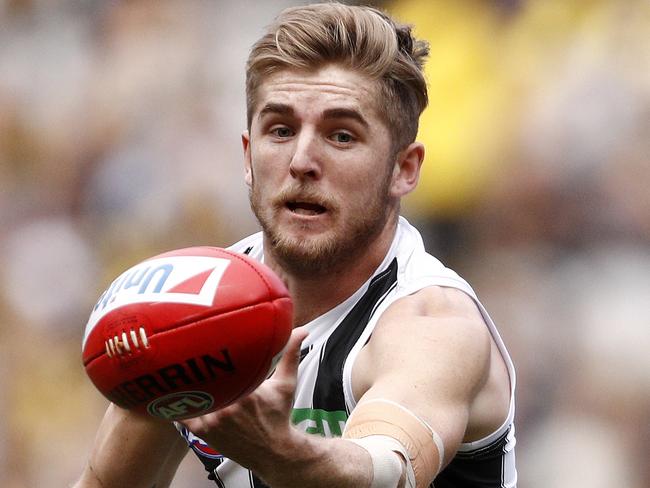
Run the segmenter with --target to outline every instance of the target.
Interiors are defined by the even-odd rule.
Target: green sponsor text
[[[341,437],[348,416],[345,411],[326,411],[321,409],[301,408],[294,408],[292,414],[292,423],[306,432],[310,434],[316,434],[327,437]]]

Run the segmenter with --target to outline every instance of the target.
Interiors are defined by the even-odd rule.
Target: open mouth
[[[305,216],[319,215],[324,213],[328,210],[323,206],[315,203],[295,201],[289,201],[286,205],[290,211],[299,215],[307,215]]]

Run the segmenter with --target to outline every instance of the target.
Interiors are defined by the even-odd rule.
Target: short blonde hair
[[[377,81],[381,100],[377,107],[391,132],[393,149],[398,152],[416,139],[419,118],[428,102],[427,89],[423,71],[423,63],[429,51],[428,42],[414,39],[411,33],[411,27],[397,23],[386,14],[371,7],[345,5],[333,2],[286,9],[276,19],[267,32],[252,48],[246,67],[247,119],[249,130],[256,105],[257,90],[267,76],[277,71],[288,68],[301,69],[311,69],[330,63],[337,63],[355,70]]]

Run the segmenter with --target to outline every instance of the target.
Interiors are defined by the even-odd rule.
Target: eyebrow
[[[259,113],[258,118],[262,118],[264,116],[268,114],[293,115],[294,111],[292,107],[286,104],[269,102],[265,105]]]
[[[340,119],[345,118],[355,120],[366,128],[370,126],[367,121],[357,110],[349,108],[332,108],[324,110],[322,114],[324,119]],[[268,102],[261,110],[258,116],[260,119],[266,115],[273,114],[294,116],[294,109],[289,105],[281,103]]]
[[[328,109],[323,112],[323,118],[328,119],[339,119],[343,118],[352,119],[358,122],[366,128],[370,126],[369,125],[365,118],[355,109],[343,108],[334,108],[332,109]]]

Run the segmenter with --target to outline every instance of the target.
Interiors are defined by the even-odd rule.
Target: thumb
[[[277,380],[292,379],[296,378],[300,357],[300,348],[302,341],[307,337],[308,332],[299,326],[298,328],[292,330],[291,335],[283,353],[283,355],[277,366],[272,378]]]

